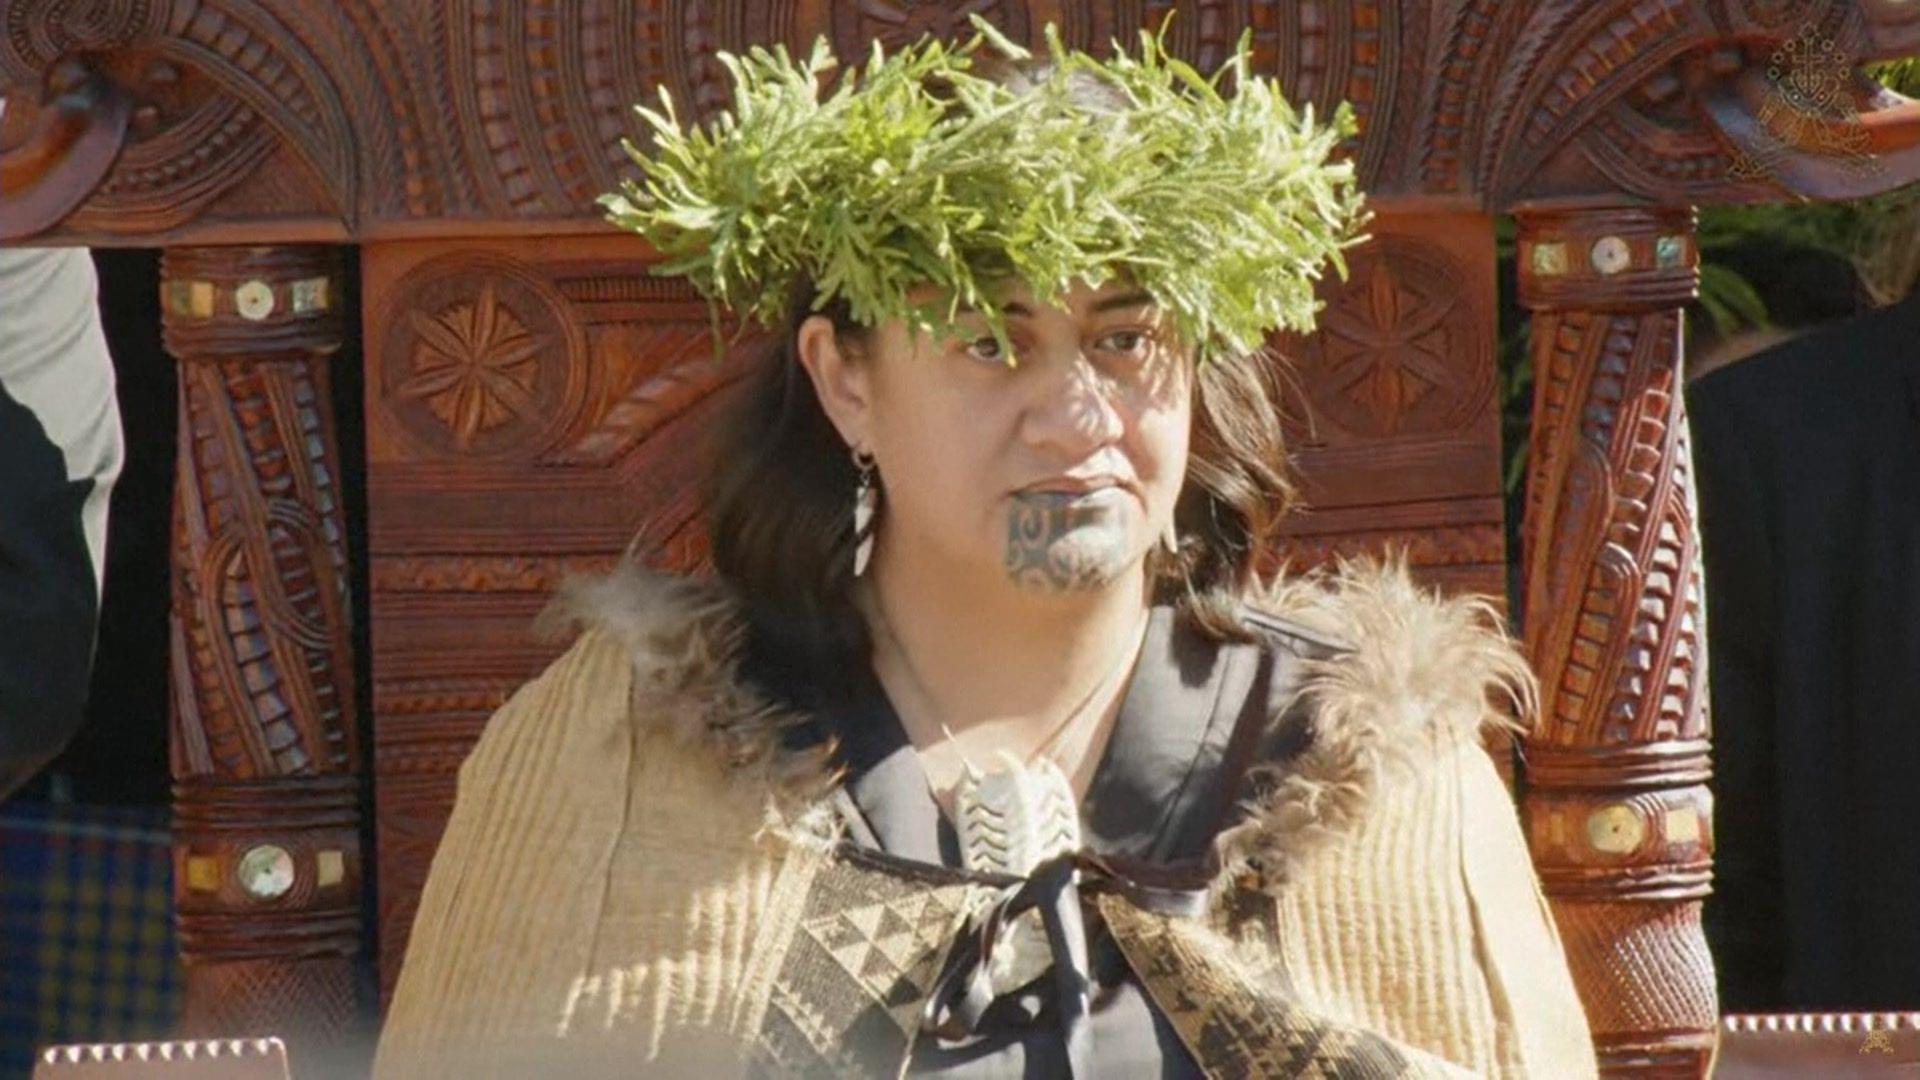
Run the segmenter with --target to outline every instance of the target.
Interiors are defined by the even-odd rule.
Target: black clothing
[[[1186,626],[1169,606],[1153,609],[1143,647],[1082,806],[1083,846],[1097,853],[1161,863],[1202,862],[1218,829],[1229,821],[1243,792],[1241,775],[1251,760],[1284,760],[1303,746],[1308,736],[1303,711],[1289,711],[1278,725],[1265,723],[1274,710],[1285,707],[1298,683],[1298,657],[1326,655],[1333,646],[1290,624],[1253,612],[1247,619],[1263,636],[1254,644],[1218,644]],[[851,839],[894,856],[954,867],[962,865],[958,835],[934,799],[916,752],[877,679],[867,668],[844,703],[816,713],[817,734],[838,737],[847,779]],[[925,1035],[914,1046],[913,1074],[971,1078],[1063,1075],[1067,1070],[1065,1043],[1052,1021],[1053,981],[1043,977],[993,1003],[973,1037],[950,1043]],[[1194,1077],[1201,1074],[1170,1025],[1148,999],[1096,917],[1088,919],[1090,975],[1095,986],[1089,1019],[1100,1075]]]
[[[1894,1010],[1920,1007],[1920,715],[1920,294],[1898,306],[1815,331],[1703,377],[1688,389],[1707,590],[1710,692],[1716,773],[1716,887],[1706,912],[1727,1010]]]

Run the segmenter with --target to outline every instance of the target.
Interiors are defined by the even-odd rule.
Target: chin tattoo
[[[1078,505],[1069,499],[1047,494],[1017,496],[1009,516],[1004,566],[1009,577],[1024,587],[1062,592],[1096,588],[1111,582],[1127,561],[1124,526],[1107,507]]]

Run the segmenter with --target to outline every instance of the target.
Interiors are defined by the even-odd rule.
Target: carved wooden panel
[[[1920,106],[1878,96],[1851,73],[1861,61],[1920,53],[1920,5],[1907,0],[1071,0],[767,4],[742,0],[0,0],[0,239],[117,244],[364,242],[376,734],[384,978],[390,980],[461,756],[487,713],[551,653],[525,636],[529,618],[565,572],[605,563],[639,526],[654,558],[684,566],[700,556],[691,500],[700,431],[729,370],[707,359],[704,309],[638,269],[646,254],[599,222],[589,199],[621,175],[629,104],[663,84],[700,114],[726,97],[714,51],[828,35],[843,55],[956,28],[973,11],[1033,44],[1052,20],[1069,43],[1099,50],[1174,11],[1172,50],[1209,68],[1248,30],[1259,68],[1318,111],[1352,100],[1363,129],[1346,149],[1388,215],[1346,285],[1329,282],[1326,332],[1291,345],[1300,389],[1294,434],[1311,509],[1289,523],[1296,562],[1404,540],[1430,578],[1497,593],[1502,553],[1491,359],[1492,253],[1483,213],[1516,209],[1538,223],[1522,256],[1539,382],[1527,529],[1528,642],[1548,688],[1548,725],[1534,740],[1530,832],[1613,1071],[1698,1070],[1711,990],[1696,921],[1709,844],[1698,594],[1679,399],[1669,218],[1691,203],[1861,196],[1920,178]],[[172,645],[179,687],[183,858],[209,844],[213,905],[235,902],[217,879],[239,850],[212,832],[227,817],[286,838],[297,878],[352,781],[315,775],[275,816],[248,817],[194,786],[226,772],[270,777],[333,761],[316,731],[351,730],[335,652],[348,614],[312,608],[337,582],[341,540],[318,501],[329,457],[318,359],[290,359],[282,321],[239,311],[242,257],[205,259],[176,302],[201,328],[168,333],[186,368],[182,522],[181,629]],[[290,730],[272,695],[234,678],[264,641],[283,686],[306,686]],[[308,966],[285,941],[252,968],[284,990]],[[228,1004],[288,1001],[237,977],[222,991]],[[209,955],[235,940],[210,931],[187,945]],[[237,788],[236,806],[267,807],[269,791]]]
[[[1848,72],[1858,61],[1920,52],[1920,19],[1899,0],[1617,0],[1580,4],[1483,0],[1085,0],[770,4],[737,0],[460,0],[400,4],[369,0],[14,0],[0,40],[0,90],[17,114],[0,149],[23,151],[13,201],[24,209],[21,236],[60,224],[60,235],[102,242],[223,241],[239,221],[273,227],[279,240],[474,234],[517,221],[592,223],[592,199],[627,168],[618,139],[634,130],[626,107],[664,84],[697,115],[725,102],[726,84],[714,51],[779,42],[798,48],[825,33],[844,57],[877,40],[896,46],[925,32],[957,34],[975,12],[1030,43],[1051,20],[1069,44],[1099,52],[1174,13],[1170,39],[1176,53],[1212,68],[1247,29],[1259,69],[1278,76],[1291,98],[1322,112],[1350,100],[1363,127],[1350,147],[1367,190],[1504,209],[1526,199],[1632,195],[1669,204],[1882,190],[1920,169],[1920,114],[1888,113],[1872,134],[1847,117],[1886,108],[1850,78],[1832,80],[1833,124],[1789,137],[1776,156],[1761,149],[1779,101],[1776,53],[1808,34]],[[82,157],[79,188],[100,184],[79,215],[46,194],[61,182],[32,160]],[[71,146],[35,116],[63,112],[94,135]],[[1857,138],[1870,138],[1884,165],[1872,176],[1849,171]],[[62,63],[78,66],[60,78],[89,92],[42,96]],[[1770,167],[1741,176],[1735,162],[1759,153]]]
[[[707,309],[683,284],[646,273],[644,245],[618,237],[569,237],[517,242],[375,244],[363,254],[374,674],[375,754],[383,986],[396,975],[416,898],[452,799],[454,772],[489,713],[554,654],[554,646],[533,640],[530,622],[564,576],[607,566],[632,541],[652,561],[685,568],[701,561],[705,544],[694,516],[704,433],[713,405],[737,371],[713,357]]]
[[[1369,227],[1374,239],[1349,253],[1349,278],[1343,283],[1330,271],[1320,292],[1326,303],[1313,336],[1280,340],[1277,348],[1289,361],[1289,439],[1296,458],[1305,508],[1289,519],[1287,553],[1298,566],[1312,565],[1340,555],[1402,546],[1427,580],[1504,597],[1505,567],[1495,346],[1496,303],[1492,222],[1482,214],[1399,213],[1388,209]]]

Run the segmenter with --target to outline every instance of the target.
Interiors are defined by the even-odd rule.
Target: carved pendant
[[[874,542],[872,523],[876,510],[878,499],[877,489],[869,468],[862,472],[857,485],[853,521],[853,533],[856,543],[853,572],[855,578],[863,575],[870,560]]]
[[[1079,848],[1081,841],[1078,810],[1070,783],[1051,757],[1029,767],[1003,752],[999,769],[983,774],[968,763],[956,788],[955,809],[963,858],[970,869],[1024,877],[1047,858]],[[1039,912],[1029,910],[1009,925],[994,949],[988,972],[996,995],[1022,987],[1048,970],[1053,959]]]
[[[1046,859],[1080,847],[1078,809],[1070,783],[1052,758],[1043,758],[1035,765],[1025,765],[1004,751],[1000,756],[1000,767],[984,774],[968,763],[955,791],[955,808],[963,857],[969,869],[1024,877]]]

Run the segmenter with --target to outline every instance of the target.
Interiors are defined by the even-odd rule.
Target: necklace
[[[1024,759],[1004,750],[995,755],[995,769],[983,770],[961,751],[962,774],[954,789],[954,816],[964,864],[969,869],[1024,877],[1049,857],[1079,849],[1082,843],[1077,800],[1057,757],[1056,746],[1123,673],[1131,669],[1144,640],[1148,619],[1144,609],[1127,647],[1121,651],[1111,669]],[[1050,968],[1055,957],[1038,910],[1028,910],[1008,924],[987,968],[988,982],[995,997],[1031,982]],[[877,594],[871,596],[875,622],[917,695],[931,711],[938,707],[884,612]],[[956,743],[956,736],[944,718],[935,716],[943,736],[942,746]]]
[[[1080,846],[1079,812],[1073,788],[1058,760],[1057,745],[1088,715],[1105,713],[1089,707],[1104,698],[1137,658],[1148,621],[1144,609],[1128,642],[1108,671],[1024,758],[1004,749],[994,755],[991,769],[983,769],[955,746],[962,764],[961,776],[954,786],[954,817],[965,863],[970,869],[1024,876],[1045,859]],[[874,594],[871,605],[876,624],[915,693],[931,712],[938,706]],[[936,747],[955,744],[956,736],[944,717],[934,716],[944,738]]]

